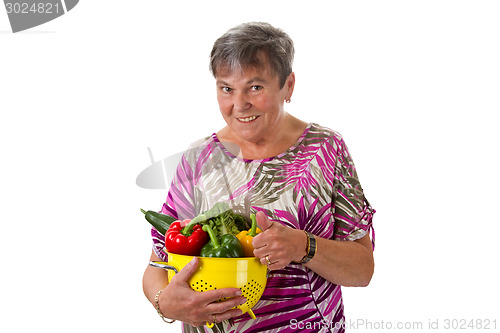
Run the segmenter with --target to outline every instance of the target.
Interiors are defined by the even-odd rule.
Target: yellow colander
[[[266,265],[262,265],[256,257],[228,258],[199,257],[199,262],[197,270],[193,273],[187,282],[193,290],[202,292],[210,290],[225,288],[240,288],[247,302],[235,307],[240,309],[244,313],[248,313],[253,319],[257,319],[251,309],[261,297],[266,286],[268,269]],[[153,266],[163,268],[168,270],[168,274],[169,280],[188,263],[194,258],[190,256],[168,253],[168,262],[149,262]]]

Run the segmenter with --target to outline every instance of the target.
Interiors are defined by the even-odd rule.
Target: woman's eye
[[[262,89],[264,87],[260,86],[252,86],[251,89],[253,91],[258,91]]]
[[[230,93],[232,89],[228,87],[222,87],[222,91],[225,93]]]

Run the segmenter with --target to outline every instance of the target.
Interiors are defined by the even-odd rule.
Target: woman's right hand
[[[182,321],[193,326],[201,326],[208,322],[220,322],[242,314],[241,309],[231,309],[246,302],[245,298],[241,296],[241,290],[237,288],[228,288],[199,292],[192,290],[187,282],[189,278],[196,270],[198,266],[198,258],[194,257],[191,261],[172,278],[160,295],[159,300],[159,306],[162,313],[165,317]],[[229,298],[225,301],[215,302],[224,298]]]

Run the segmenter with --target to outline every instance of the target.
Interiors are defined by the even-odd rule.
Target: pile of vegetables
[[[260,232],[257,225],[255,214],[251,214],[252,226],[251,230],[245,230],[246,223],[246,219],[242,216],[233,212],[227,203],[217,203],[209,210],[202,213],[190,220],[179,221],[168,215],[152,211],[147,211],[141,210],[145,215],[146,220],[159,232],[165,236],[165,246],[168,252],[176,254],[207,257],[233,258],[242,257],[253,257],[253,251],[252,240],[255,235]]]

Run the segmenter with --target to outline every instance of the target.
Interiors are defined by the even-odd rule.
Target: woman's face
[[[294,73],[290,74],[283,88],[279,88],[279,77],[271,70],[266,61],[263,69],[251,67],[246,68],[241,71],[234,71],[224,75],[216,76],[217,98],[221,112],[229,128],[239,139],[258,144],[272,141],[273,136],[276,135],[285,118],[284,101],[290,98],[293,91],[294,82]]]

